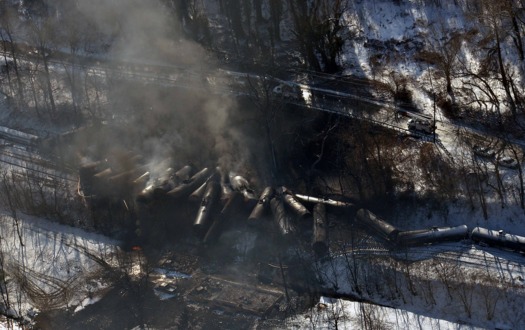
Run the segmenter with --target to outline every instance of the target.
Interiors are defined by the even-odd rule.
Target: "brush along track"
[[[106,251],[105,246],[98,252],[81,245],[83,241],[78,244],[67,237],[61,236],[58,240],[54,236],[58,233],[31,226],[24,225],[24,229],[45,237],[36,237],[26,232],[25,238],[33,240],[33,246],[37,242],[43,242],[30,260],[25,260],[24,264],[13,258],[5,262],[5,272],[13,280],[21,297],[26,296],[34,306],[41,310],[59,308],[69,304],[72,298],[82,291],[89,280],[104,277],[108,270],[114,269],[103,257],[114,258],[114,251]],[[86,256],[90,260],[101,266],[100,268],[89,262],[81,261],[79,254]],[[23,249],[28,249],[28,241]],[[75,259],[71,261],[70,255]],[[55,242],[50,244],[47,242]]]
[[[18,178],[27,179],[37,183],[42,183],[47,186],[53,188],[58,186],[65,187],[69,183],[77,182],[77,179],[64,172],[54,164],[41,158],[36,158],[29,155],[3,149],[0,152],[0,162],[11,166],[16,169],[10,171],[18,177]]]
[[[72,181],[75,181],[75,179],[69,177],[70,173],[74,172],[71,169],[62,167],[57,165],[57,164],[38,155],[27,151],[21,148],[13,147],[9,149],[4,148],[0,149],[0,161],[4,162],[9,163],[14,166],[17,166],[27,168],[29,164],[36,166],[36,169],[28,168],[37,171],[44,172],[49,175],[49,169],[60,173],[66,178]]]
[[[496,256],[485,252],[501,253],[501,250],[488,251],[484,248],[480,249],[473,245],[467,245],[463,243],[446,243],[441,244],[413,247],[406,249],[389,249],[371,245],[367,246],[358,246],[353,249],[347,249],[343,252],[335,253],[335,255],[348,255],[353,257],[362,258],[376,257],[385,258],[392,258],[410,263],[431,260],[464,266],[487,271],[494,270],[503,273],[508,272],[509,268],[514,268],[513,271],[520,270],[525,275],[525,266],[523,257],[510,251],[503,256]],[[473,249],[482,253],[472,253]]]
[[[71,298],[81,287],[85,279],[81,276],[70,276],[67,280],[63,280],[47,275],[36,272],[28,268],[24,268],[16,261],[12,261],[6,265],[6,271],[14,280],[18,285],[20,289],[32,302],[39,310],[48,310],[58,308],[67,304]]]
[[[48,168],[56,168],[55,164],[40,157],[36,155],[26,151],[21,148],[12,148],[8,149],[4,148],[1,153],[2,155],[24,162],[29,163]]]
[[[101,257],[97,255],[91,251],[87,248],[79,244],[72,243],[67,237],[61,236],[60,243],[81,253],[85,255],[90,259],[101,266],[106,270],[110,270],[114,268],[111,265]],[[43,235],[48,238],[52,239],[54,232],[49,231],[33,226],[28,226],[27,229],[36,233]],[[108,257],[112,258],[115,251],[112,251]],[[105,254],[108,252],[102,251],[102,252],[98,251]]]

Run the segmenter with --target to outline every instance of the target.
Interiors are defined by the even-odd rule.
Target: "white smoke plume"
[[[137,142],[146,156],[153,160],[163,160],[170,156],[174,156],[175,166],[181,166],[191,162],[203,167],[218,165],[226,170],[246,167],[249,151],[239,130],[230,127],[230,119],[237,114],[237,102],[233,98],[210,91],[207,82],[217,74],[216,66],[209,61],[205,51],[199,44],[186,39],[173,9],[160,1],[120,0],[80,1],[78,5],[83,14],[95,22],[97,30],[111,42],[108,53],[110,58],[125,62],[162,65],[173,69],[180,68],[191,74],[195,79],[180,82],[185,88],[172,87],[143,89],[138,83],[136,87],[127,82],[121,86],[110,86],[112,90],[109,100],[114,105],[112,118],[125,118],[130,133],[141,137]]]

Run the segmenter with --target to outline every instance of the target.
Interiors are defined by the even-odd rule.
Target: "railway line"
[[[314,96],[312,102],[307,102],[303,99],[295,98],[282,99],[284,102],[312,110],[332,113],[383,127],[403,135],[409,135],[428,142],[434,142],[442,149],[449,158],[454,158],[439,139],[432,135],[410,130],[393,122],[389,116],[402,112],[410,117],[428,119],[428,116],[416,113],[409,109],[400,108],[385,99],[370,96],[355,95],[356,92],[370,91],[371,82],[357,78],[344,78],[315,72],[293,70],[289,72],[294,75],[304,75],[308,77],[306,82],[286,81],[271,77],[263,77],[255,74],[223,70],[212,72],[205,70],[189,69],[185,67],[154,64],[135,63],[89,59],[84,63],[73,62],[66,58],[50,58],[49,63],[56,66],[68,66],[88,69],[87,74],[96,75],[108,79],[116,79],[137,80],[149,84],[156,84],[164,86],[198,89],[206,89],[218,94],[227,94],[246,97],[250,95],[246,85],[250,79],[268,79],[276,84],[281,83],[292,84],[302,89],[309,90]],[[78,179],[58,173],[56,166],[51,162],[34,157],[30,154],[19,151],[6,150],[3,148],[0,152],[0,162],[16,167],[26,172],[34,173],[31,177],[37,180],[46,180],[51,183],[53,179],[65,180],[71,183],[76,183]],[[393,252],[376,248],[367,248],[356,251],[365,254],[380,254]],[[440,132],[447,134],[454,125],[441,123]],[[337,90],[324,87],[327,83],[344,84]],[[22,60],[32,61],[40,57],[28,56]],[[372,108],[375,112],[363,111],[363,108]],[[342,92],[341,89],[347,89],[353,92]]]
[[[161,86],[205,90],[209,93],[220,95],[232,95],[236,97],[250,97],[249,86],[256,80],[264,80],[276,85],[282,83],[291,84],[303,90],[307,90],[314,95],[314,103],[306,102],[302,99],[285,99],[281,101],[311,110],[332,113],[384,127],[405,136],[411,136],[427,142],[434,142],[452,159],[451,154],[436,136],[408,129],[405,122],[400,126],[397,120],[392,120],[384,115],[380,118],[364,114],[363,109],[373,108],[376,113],[379,108],[397,119],[398,114],[413,118],[417,118],[432,121],[431,117],[406,107],[401,108],[384,98],[378,96],[374,89],[374,84],[366,79],[355,77],[344,77],[305,70],[290,69],[286,71],[286,75],[295,77],[298,81],[288,81],[264,75],[220,69],[216,70],[183,67],[179,65],[169,65],[157,63],[139,63],[119,61],[111,59],[98,59],[82,56],[79,60],[66,53],[55,53],[47,59],[49,63],[58,67],[64,67],[69,66],[84,69],[87,75],[99,76],[106,79],[119,79],[140,81],[146,84],[153,84]],[[28,61],[41,60],[41,56],[27,53],[20,57]]]
[[[496,271],[500,273],[508,273],[510,269],[515,273],[517,269],[525,278],[525,265],[523,261],[523,256],[506,254],[504,258],[496,256],[502,253],[498,249],[479,247],[467,241],[458,243],[445,243],[420,247],[416,247],[400,250],[391,250],[386,248],[374,247],[358,247],[334,253],[330,258],[347,255],[351,258],[366,258],[375,257],[394,258],[400,260],[411,262],[429,260],[446,263],[451,266],[458,265],[467,266],[470,268],[485,271]]]
[[[72,55],[61,52],[54,52],[47,59],[49,64],[63,67],[67,66],[85,69],[88,74],[97,75],[102,77],[138,80],[148,83],[184,88],[210,88],[211,92],[229,94],[240,96],[249,96],[249,91],[245,88],[248,84],[248,79],[268,79],[276,84],[284,81],[274,77],[251,73],[220,69],[214,70],[165,64],[123,61],[112,59],[99,59],[87,56]],[[299,87],[306,88],[318,93],[324,94],[329,97],[337,97],[344,101],[355,100],[390,109],[397,109],[387,100],[376,96],[364,98],[363,94],[371,95],[370,89],[373,85],[369,80],[356,77],[342,77],[321,73],[317,73],[307,70],[292,70],[285,70],[287,75],[297,76],[302,75],[307,75],[309,80],[317,80],[333,82],[338,85],[336,89],[319,87],[319,83],[308,81],[304,82],[286,81]],[[40,55],[24,53],[19,53],[19,59],[30,62],[42,60]],[[415,116],[422,116],[408,109],[405,110]],[[349,90],[353,92],[343,92],[339,90]]]
[[[29,145],[23,145],[18,142],[11,142],[0,147],[0,164],[4,165],[14,177],[24,181],[30,180],[31,182],[51,188],[55,188],[59,187],[66,188],[77,183],[78,179],[71,175],[72,172],[60,167],[55,163],[49,160],[43,158],[33,150],[35,146]]]
[[[373,107],[383,109],[392,114],[402,114],[412,118],[416,118],[433,121],[433,117],[419,112],[411,106],[395,104],[386,98],[381,96],[374,83],[367,79],[357,77],[328,74],[301,69],[290,69],[283,71],[284,76],[293,77],[295,81],[283,80],[265,75],[221,69],[213,70],[208,67],[189,67],[180,65],[146,61],[136,62],[76,55],[58,51],[51,52],[47,59],[50,64],[63,67],[69,66],[85,69],[87,75],[96,75],[110,79],[118,79],[137,80],[149,84],[171,87],[197,89],[220,95],[232,95],[236,97],[250,97],[249,80],[265,79],[277,84],[284,82],[309,90],[317,95],[317,99],[324,99],[337,98],[340,102],[336,104],[332,102],[319,102],[314,106],[298,100],[282,100],[288,103],[314,110],[331,112],[360,120],[366,120],[366,116],[358,116],[347,111],[339,111],[336,107]],[[371,123],[405,133],[430,142],[440,141],[426,134],[407,130],[405,123],[401,126],[390,120],[380,120],[374,119]],[[29,62],[42,60],[41,55],[34,53],[34,49],[27,45],[17,45],[22,51],[18,52],[19,60],[24,60]],[[507,139],[512,143],[525,149],[525,142],[513,139]],[[450,123],[440,123],[442,127],[451,128],[456,126]],[[439,147],[449,155],[448,151],[443,144],[437,143]]]

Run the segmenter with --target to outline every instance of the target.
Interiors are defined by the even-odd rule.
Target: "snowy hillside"
[[[525,247],[525,86],[525,3],[517,0],[353,0],[87,1],[40,1],[0,1],[0,209],[0,314],[11,320],[43,328],[150,328],[471,329],[520,329],[525,321],[521,311],[525,298],[523,251]],[[492,240],[474,238],[474,227],[491,230]],[[367,209],[378,222],[362,223],[356,214]],[[401,238],[410,234],[431,237],[411,245]],[[460,235],[439,236],[451,226],[461,226]]]

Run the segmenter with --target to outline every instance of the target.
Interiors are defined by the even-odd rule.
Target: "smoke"
[[[219,77],[215,65],[208,60],[205,50],[198,44],[186,38],[173,8],[159,1],[123,0],[96,0],[92,1],[81,1],[77,4],[84,17],[89,17],[95,25],[98,32],[111,42],[108,53],[111,58],[133,63],[156,64],[167,66],[172,70],[184,70],[177,83],[185,88],[172,87],[148,86],[130,81],[120,81],[110,86],[111,118],[125,122],[130,138],[154,164],[169,157],[173,158],[176,166],[181,166],[192,162],[198,166],[213,166],[218,165],[225,171],[233,170],[237,171],[248,166],[249,152],[246,142],[247,140],[239,130],[231,127],[231,119],[237,115],[238,106],[236,100],[210,90],[207,82],[211,80],[220,81],[226,77]]]
[[[117,59],[133,61],[148,60],[162,60],[181,65],[199,65],[205,57],[205,52],[199,45],[184,38],[181,26],[178,22],[174,9],[158,1],[126,0],[94,0],[92,1],[79,1],[78,7],[85,17],[89,17],[95,25],[96,29],[103,35],[108,36],[111,41],[110,55]]]
[[[204,109],[208,129],[214,138],[215,152],[217,155],[217,161],[218,165],[224,173],[230,170],[238,171],[244,169],[248,166],[248,158],[250,152],[247,143],[247,137],[237,128],[232,125],[229,116],[237,115],[236,111],[237,105],[230,99],[225,99],[213,98],[206,101]]]

